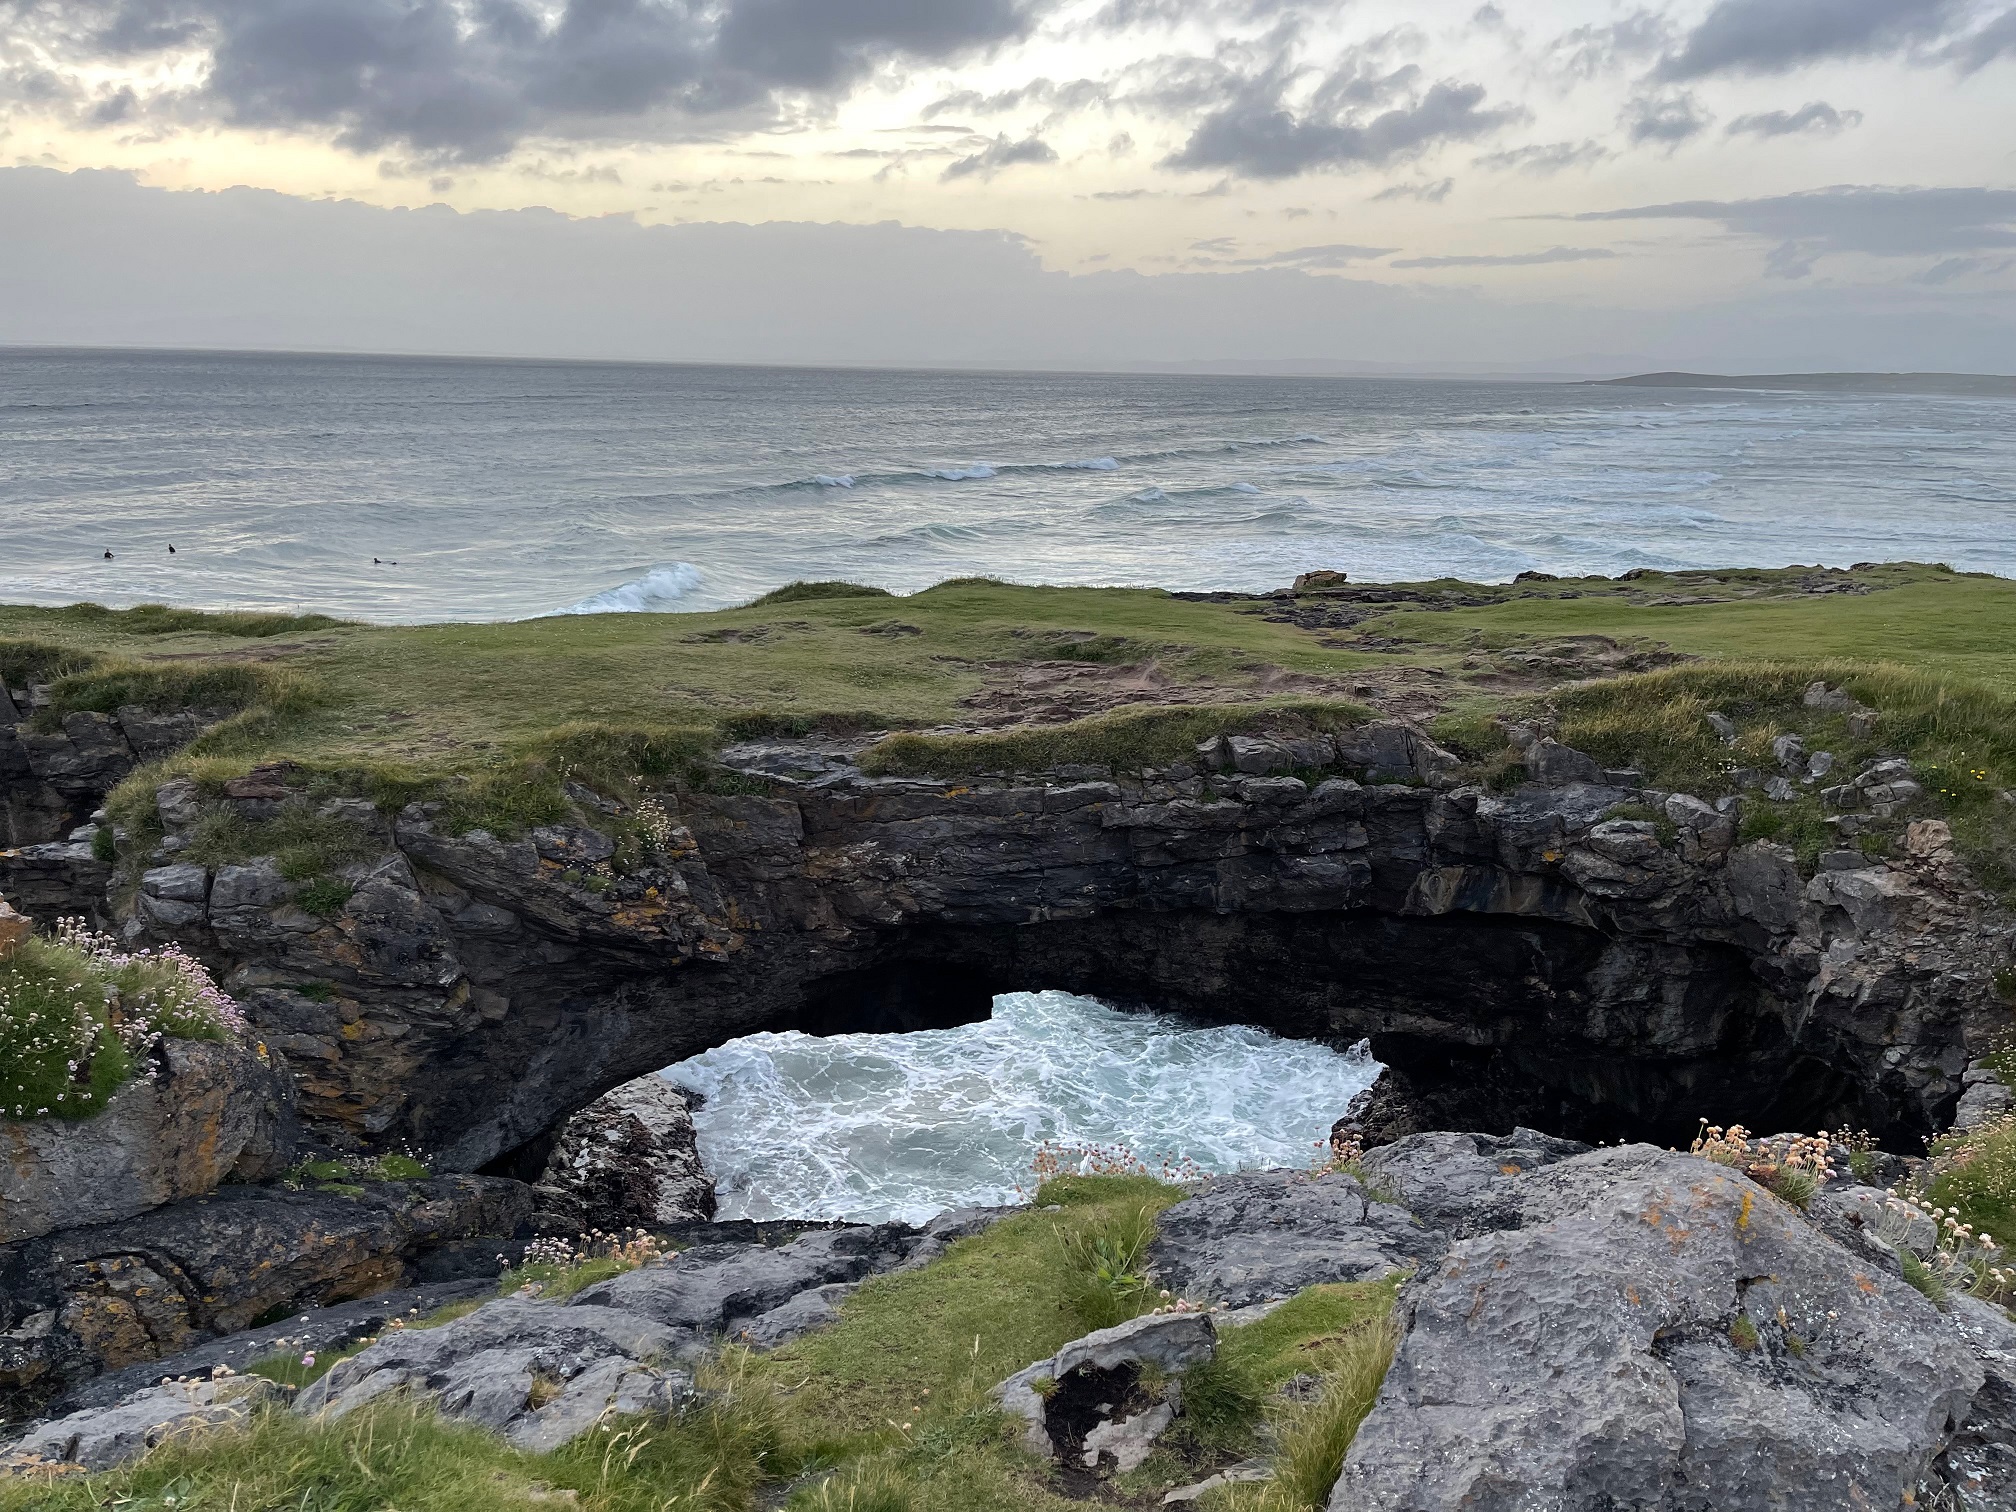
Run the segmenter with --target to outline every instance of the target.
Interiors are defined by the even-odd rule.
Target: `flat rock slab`
[[[1957,1332],[1916,1290],[1833,1244],[1792,1208],[1731,1169],[1645,1145],[1599,1150],[1523,1177],[1520,1228],[1461,1240],[1411,1294],[1413,1318],[1375,1407],[1358,1433],[1330,1502],[1332,1512],[1520,1512],[1535,1508],[1629,1508],[1649,1512],[1836,1512],[1848,1507],[1897,1508],[1931,1476],[1951,1426],[1965,1419],[1985,1373]]]
[[[1525,1177],[1564,1159],[1589,1152],[1590,1146],[1521,1128],[1506,1136],[1438,1132],[1412,1135],[1366,1153],[1360,1163],[1366,1181],[1374,1191],[1397,1198],[1421,1223],[1447,1232],[1452,1238],[1467,1238],[1483,1232],[1518,1227],[1523,1219]]]
[[[279,1400],[284,1394],[276,1383],[257,1376],[157,1385],[128,1396],[116,1404],[77,1412],[40,1425],[0,1453],[0,1472],[10,1460],[78,1465],[88,1471],[105,1471],[131,1461],[173,1437],[242,1425],[261,1404]]]
[[[298,1395],[297,1410],[340,1417],[399,1389],[434,1404],[441,1415],[491,1428],[522,1449],[541,1451],[557,1448],[610,1417],[669,1410],[691,1393],[691,1377],[657,1363],[670,1358],[683,1340],[674,1330],[633,1313],[597,1306],[564,1306],[507,1297],[438,1328],[397,1332],[336,1366]]]
[[[1447,1249],[1446,1237],[1394,1203],[1377,1201],[1357,1179],[1339,1172],[1267,1171],[1223,1177],[1161,1215],[1151,1257],[1164,1284],[1185,1296],[1242,1306],[1289,1296],[1312,1284],[1364,1280],[1440,1259]]]
[[[859,1281],[902,1264],[929,1237],[903,1225],[890,1224],[813,1232],[775,1250],[749,1245],[702,1245],[584,1289],[565,1305],[614,1309],[639,1315],[675,1332],[674,1354],[694,1358],[719,1338],[747,1335],[752,1343],[779,1343],[831,1318],[825,1302],[793,1302],[803,1294]],[[775,1319],[766,1316],[789,1305],[790,1311]]]

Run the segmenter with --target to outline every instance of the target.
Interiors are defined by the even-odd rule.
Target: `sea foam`
[[[679,601],[699,586],[702,576],[696,566],[683,562],[658,564],[641,576],[550,613],[556,615],[664,612],[674,608]]]
[[[1363,1045],[1344,1052],[1242,1026],[1200,1027],[1167,1015],[1120,1011],[1083,997],[1054,991],[1002,995],[989,1021],[936,1032],[814,1037],[795,1032],[747,1036],[666,1069],[668,1079],[705,1095],[695,1119],[703,1159],[716,1178],[722,1218],[796,1217],[918,1222],[947,1207],[1013,1202],[1039,1141],[1127,1144],[1150,1163],[1186,1157],[1210,1173],[1265,1166],[1305,1166],[1353,1095],[1371,1084],[1380,1068]]]

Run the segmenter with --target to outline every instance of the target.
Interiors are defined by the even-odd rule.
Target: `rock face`
[[[1133,1402],[1144,1366],[1170,1376],[1214,1358],[1217,1344],[1215,1325],[1207,1313],[1146,1315],[1073,1341],[1051,1357],[1033,1363],[996,1387],[992,1394],[1006,1412],[1024,1419],[1023,1445],[1038,1456],[1074,1458],[1086,1469],[1097,1469],[1104,1457],[1121,1473],[1135,1469],[1147,1458],[1156,1438],[1173,1423],[1181,1392]]]
[[[1223,772],[1177,767],[1148,776],[1087,771],[959,783],[861,778],[832,756],[806,781],[770,746],[728,752],[770,795],[670,794],[617,817],[654,838],[618,875],[605,797],[578,790],[574,818],[515,839],[449,832],[439,813],[417,805],[390,821],[356,799],[322,804],[373,855],[341,871],[351,896],[335,914],[308,912],[274,862],[252,857],[196,879],[168,856],[143,881],[129,929],[184,942],[224,974],[261,1036],[297,1070],[303,1118],[320,1138],[374,1149],[407,1139],[445,1167],[470,1170],[531,1147],[608,1089],[735,1036],[761,1029],[923,1028],[984,1017],[996,991],[1047,986],[1371,1045],[1423,1121],[1684,1141],[1698,1116],[1808,1129],[1845,1121],[1901,1142],[1943,1126],[1960,1090],[1966,1021],[1993,998],[1986,960],[2000,926],[1938,843],[1803,878],[1790,852],[1769,842],[1737,844],[1731,816],[1685,796],[1596,782],[1563,755],[1546,760],[1577,779],[1500,794],[1451,786],[1419,733],[1388,723],[1304,752],[1281,740],[1279,759],[1405,782],[1278,775],[1272,748],[1222,745]],[[163,791],[171,843],[203,812],[196,794]],[[281,773],[235,804],[308,805]],[[1605,816],[1625,802],[1662,811],[1674,829]]]
[[[0,1122],[0,1245],[36,1237],[56,1230],[115,1221],[212,1190],[225,1180],[258,1181],[280,1174],[292,1159],[293,1082],[274,1058],[238,1041],[204,1041],[164,1040],[154,1080],[128,1083],[101,1112],[88,1119]]]
[[[69,1464],[91,1471],[108,1470],[136,1458],[172,1437],[244,1424],[258,1407],[282,1399],[281,1387],[263,1377],[251,1376],[163,1384],[145,1389],[109,1406],[77,1413],[34,1430],[10,1447],[9,1458],[52,1464]]]
[[[302,1392],[300,1410],[340,1415],[398,1388],[432,1402],[446,1415],[484,1424],[527,1449],[556,1449],[611,1416],[677,1407],[690,1393],[693,1381],[685,1368],[724,1338],[771,1348],[832,1321],[840,1299],[866,1276],[937,1254],[947,1240],[985,1225],[981,1215],[949,1214],[922,1232],[895,1224],[810,1233],[774,1250],[751,1244],[702,1245],[593,1286],[560,1303],[506,1297],[435,1329],[388,1334]]]
[[[206,1340],[247,1328],[271,1314],[380,1293],[414,1278],[416,1259],[433,1247],[480,1235],[509,1235],[530,1213],[530,1190],[508,1179],[458,1176],[365,1186],[358,1196],[229,1186],[125,1221],[66,1230],[0,1248],[0,1402],[45,1400],[97,1374],[177,1354]]]
[[[1639,1146],[1596,1151],[1522,1177],[1517,1226],[1462,1239],[1410,1295],[1411,1321],[1375,1409],[1360,1429],[1330,1503],[1335,1512],[1515,1509],[1541,1505],[1686,1509],[1897,1507],[1917,1498],[1985,1379],[1970,1350],[1927,1301],[1898,1277],[1855,1260],[1781,1202],[1740,1175],[1697,1159]]]
[[[690,1111],[682,1095],[660,1076],[643,1077],[612,1090],[566,1121],[535,1187],[534,1227],[544,1233],[572,1236],[596,1230],[608,1233],[712,1219],[716,1206],[713,1180],[702,1166]]]
[[[491,1428],[522,1449],[541,1451],[556,1448],[599,1424],[605,1416],[668,1411],[690,1394],[691,1377],[653,1363],[670,1356],[679,1342],[673,1331],[631,1312],[595,1306],[566,1307],[503,1298],[438,1328],[391,1333],[357,1356],[341,1362],[300,1394],[299,1409],[339,1417],[392,1391],[404,1389],[432,1402],[442,1415]]]

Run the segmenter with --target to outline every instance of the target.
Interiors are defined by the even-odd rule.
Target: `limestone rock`
[[[1527,749],[1526,762],[1534,780],[1545,783],[1575,783],[1598,784],[1603,781],[1602,767],[1594,758],[1546,736]]]
[[[10,955],[21,942],[31,936],[33,927],[31,920],[16,912],[4,898],[0,898],[0,960]],[[4,1216],[0,1216],[0,1224],[5,1224]]]
[[[10,1457],[32,1457],[46,1463],[72,1464],[90,1471],[107,1471],[144,1455],[149,1449],[175,1438],[244,1425],[260,1406],[279,1401],[284,1395],[278,1384],[257,1375],[161,1384],[133,1394],[114,1405],[80,1411],[33,1428],[13,1445],[0,1447],[0,1470]]]
[[[92,1118],[0,1123],[0,1244],[32,1238],[58,1229],[115,1221],[213,1190],[228,1177],[255,1180],[278,1173],[288,1163],[292,1136],[292,1086],[282,1066],[252,1046],[235,1041],[194,1041],[164,1040],[155,1079],[128,1083]]]
[[[1331,1499],[1332,1512],[1509,1512],[1535,1506],[1794,1512],[1900,1506],[1933,1474],[1951,1424],[1965,1418],[1985,1373],[1934,1308],[1902,1281],[1855,1261],[1782,1202],[1733,1171],[1646,1145],[1599,1150],[1532,1174],[1523,1190],[1524,1227],[1463,1240],[1412,1291],[1412,1319],[1374,1409],[1359,1431]]]
[[[1187,1297],[1239,1306],[1287,1296],[1316,1283],[1373,1279],[1441,1256],[1448,1244],[1445,1236],[1416,1222],[1404,1207],[1374,1199],[1356,1179],[1344,1173],[1265,1171],[1222,1177],[1161,1214],[1151,1255],[1163,1284]]]
[[[859,1281],[903,1264],[920,1240],[914,1229],[889,1224],[816,1231],[775,1249],[745,1244],[703,1244],[583,1289],[565,1305],[604,1307],[636,1314],[672,1331],[671,1352],[682,1358],[694,1358],[718,1338],[748,1336],[752,1342],[783,1341],[825,1321],[841,1293],[827,1292],[822,1300],[799,1301],[806,1292]]]
[[[1023,1442],[1031,1452],[1046,1457],[1062,1452],[1084,1454],[1087,1468],[1096,1468],[1102,1451],[1121,1461],[1115,1468],[1131,1469],[1145,1459],[1155,1437],[1174,1420],[1173,1404],[1166,1401],[1140,1404],[1142,1410],[1123,1419],[1117,1410],[1109,1422],[1080,1425],[1066,1420],[1083,1416],[1084,1399],[1110,1395],[1123,1401],[1133,1388],[1143,1366],[1151,1365],[1168,1377],[1215,1357],[1216,1329],[1208,1313],[1145,1315],[1072,1341],[1051,1357],[1033,1363],[993,1388],[993,1395],[1006,1412],[1024,1419]]]
[[[599,1230],[606,1233],[712,1219],[716,1207],[713,1181],[701,1163],[690,1110],[677,1089],[656,1074],[619,1086],[568,1120],[535,1186],[535,1227],[545,1233],[573,1235]]]
[[[1532,1173],[1589,1150],[1589,1146],[1521,1128],[1506,1136],[1439,1132],[1418,1134],[1367,1152],[1360,1163],[1367,1181],[1389,1193],[1422,1223],[1458,1238],[1520,1225],[1525,1186]]]
[[[537,1452],[558,1448],[610,1417],[667,1411],[683,1402],[693,1389],[690,1375],[657,1363],[672,1356],[680,1342],[673,1330],[631,1312],[590,1305],[564,1306],[507,1297],[434,1329],[391,1332],[363,1352],[340,1363],[300,1393],[296,1410],[338,1418],[397,1389],[433,1404],[444,1417],[471,1422],[501,1433],[515,1446]]]
[[[118,1222],[60,1231],[0,1248],[0,1395],[50,1398],[94,1375],[172,1356],[280,1310],[304,1309],[382,1293],[413,1278],[416,1259],[433,1247],[479,1235],[508,1236],[530,1212],[529,1188],[500,1178],[455,1176],[365,1185],[359,1195],[232,1186]]]

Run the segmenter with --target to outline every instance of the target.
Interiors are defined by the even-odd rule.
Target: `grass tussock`
[[[1219,735],[1261,732],[1293,734],[1347,729],[1365,720],[1370,712],[1361,705],[1337,701],[1285,700],[1251,704],[1137,708],[1051,726],[1022,727],[991,734],[967,735],[895,734],[877,743],[864,754],[860,765],[872,775],[904,775],[952,778],[981,774],[1036,771],[1067,764],[1103,765],[1118,771],[1134,771],[1194,759],[1196,745]]]
[[[871,586],[836,580],[808,581],[800,580],[785,585],[755,599],[750,607],[761,607],[824,600],[859,598],[889,598],[894,596],[887,590]]]
[[[1398,1329],[1388,1317],[1361,1328],[1342,1344],[1322,1375],[1320,1387],[1310,1400],[1286,1404],[1273,1414],[1273,1478],[1265,1482],[1228,1488],[1215,1494],[1211,1512],[1323,1512],[1357,1430],[1373,1408],[1398,1343]]]

